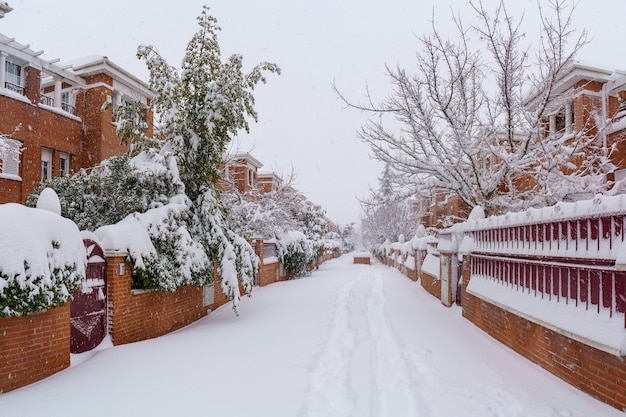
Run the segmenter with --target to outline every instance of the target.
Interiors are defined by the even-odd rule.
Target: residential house
[[[598,138],[599,144],[608,149],[614,148],[611,158],[616,167],[616,171],[608,175],[607,181],[617,181],[626,179],[626,105],[626,72],[611,71],[575,62],[571,64],[559,81],[555,89],[556,97],[548,108],[547,116],[542,124],[541,137],[557,133],[572,135],[582,132]],[[434,190],[427,196],[421,196],[413,203],[412,210],[421,220],[426,227],[444,227],[466,218],[470,209],[456,197],[443,190]],[[624,192],[626,185],[622,185],[618,192]],[[521,178],[520,181],[532,181],[532,178]],[[431,204],[426,208],[429,199]]]
[[[120,143],[112,117],[113,110],[124,102],[139,101],[145,106],[145,116],[150,137],[153,132],[153,116],[149,105],[154,95],[147,84],[103,56],[90,57],[62,66],[53,61],[40,58],[44,51],[35,51],[11,38],[0,34],[0,142],[0,199],[0,203],[15,202],[24,202],[41,180],[61,175],[68,175],[82,168],[88,169],[107,158],[127,152],[128,146]],[[7,5],[0,3],[3,13],[10,11]]]

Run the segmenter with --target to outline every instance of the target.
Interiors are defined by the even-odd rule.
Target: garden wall
[[[463,294],[463,316],[491,336],[514,351],[542,367],[573,386],[622,411],[626,410],[626,361],[621,357],[613,355],[580,342],[506,310],[473,295],[464,289]],[[465,283],[470,281],[469,273],[463,277]]]
[[[0,393],[13,390],[45,378],[68,367],[70,363],[70,308],[68,304],[47,311],[14,318],[0,318]]]
[[[126,254],[122,253],[107,254],[108,276],[108,319],[109,331],[113,344],[117,345],[149,339],[163,335],[183,327],[203,317],[213,305],[203,305],[203,292],[202,288],[187,286],[174,291],[131,290],[131,265],[126,262]]]
[[[417,266],[418,276],[424,289],[447,305],[461,304],[463,316],[495,339],[573,386],[622,411],[626,411],[626,220],[626,196],[597,196],[593,200],[557,204],[556,206],[482,219],[474,219],[439,232],[437,250],[440,256],[437,263],[427,257]],[[387,250],[381,262],[397,268],[397,254]],[[464,256],[458,265],[459,254]],[[434,277],[438,270],[441,277]]]

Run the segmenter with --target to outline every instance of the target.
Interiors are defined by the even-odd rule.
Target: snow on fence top
[[[550,257],[602,260],[609,263],[613,262],[626,263],[626,253],[622,254],[624,238],[624,226],[626,214],[626,196],[597,196],[593,199],[571,203],[559,203],[554,206],[491,217],[479,220],[468,220],[461,229],[469,236],[471,249],[465,240],[461,245],[464,251],[468,250],[474,253],[506,254],[519,256]]]
[[[502,215],[488,217],[484,219],[471,220],[465,221],[465,230],[474,231],[540,223],[551,223],[563,221],[590,218],[607,217],[617,215],[626,215],[626,195],[610,196],[597,195],[594,199],[575,202],[560,202],[553,206],[536,209],[534,208],[519,212],[513,212]]]

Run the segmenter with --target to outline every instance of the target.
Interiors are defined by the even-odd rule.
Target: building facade
[[[153,136],[153,116],[149,106],[153,95],[147,84],[103,56],[90,57],[62,66],[39,57],[44,51],[36,51],[0,33],[0,203],[17,202],[22,204],[41,180],[61,175],[69,175],[81,169],[89,169],[105,159],[126,152],[129,146],[120,144],[112,116],[115,108],[125,102],[140,101],[145,109],[145,119],[148,125],[147,136]]]

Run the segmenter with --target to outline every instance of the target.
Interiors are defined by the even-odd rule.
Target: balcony
[[[76,110],[75,106],[73,106],[67,103],[63,102],[62,101],[61,106],[62,110],[75,116],[76,114]]]
[[[52,107],[54,106],[54,99],[51,97],[43,95],[42,96],[41,94],[40,99],[41,104]]]
[[[9,82],[5,82],[5,86],[4,87],[8,90],[12,91],[23,96],[25,96],[25,88],[21,86]]]
[[[75,116],[76,114],[76,108],[68,103],[62,101],[61,105],[61,109],[66,112],[70,114]],[[51,107],[54,107],[54,98],[48,96],[42,95],[41,94],[40,99],[41,104]]]

